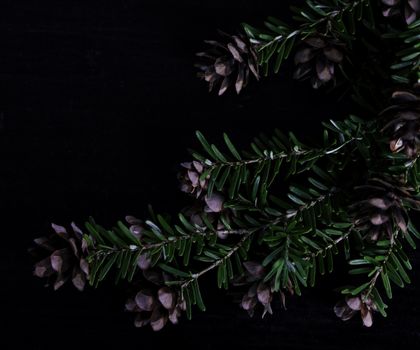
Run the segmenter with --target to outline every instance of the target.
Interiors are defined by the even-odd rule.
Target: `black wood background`
[[[413,285],[395,293],[387,320],[378,316],[372,329],[363,329],[359,319],[344,324],[334,316],[332,307],[339,296],[330,289],[342,282],[337,273],[322,279],[322,286],[304,292],[303,297],[289,299],[287,312],[276,307],[276,314],[263,320],[250,318],[227,296],[210,285],[204,293],[208,308],[206,313],[196,312],[192,321],[169,327],[159,333],[132,327],[132,315],[123,312],[124,291],[108,285],[82,294],[69,287],[56,292],[44,288],[41,281],[32,277],[31,260],[25,252],[32,239],[49,231],[50,222],[65,224],[73,220],[81,224],[90,214],[107,226],[129,214],[142,216],[148,203],[153,203],[157,210],[175,213],[186,200],[178,191],[175,177],[178,163],[189,159],[186,148],[198,145],[192,133],[199,128],[214,142],[221,141],[221,132],[226,131],[244,147],[256,131],[269,131],[275,127],[293,131],[307,139],[319,134],[319,120],[341,116],[347,107],[331,102],[333,98],[311,90],[307,85],[293,82],[286,73],[251,86],[239,97],[231,95],[221,98],[207,93],[205,84],[195,78],[194,53],[203,48],[202,39],[214,38],[216,28],[233,31],[242,20],[257,24],[267,15],[288,16],[289,1],[264,2],[255,0],[182,0],[174,1],[140,0],[64,1],[26,1],[2,0],[0,28],[0,140],[1,274],[0,345],[1,349],[15,349],[22,345],[29,349],[141,348],[156,349],[178,345],[187,348],[213,349],[225,346],[250,349],[373,349],[420,344],[419,316],[420,268],[419,259],[414,259]]]

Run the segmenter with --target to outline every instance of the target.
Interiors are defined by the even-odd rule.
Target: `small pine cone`
[[[185,210],[186,215],[190,217],[193,222],[201,226],[203,223],[201,219],[201,214],[202,216],[205,212],[208,216],[215,217],[215,214],[221,213],[224,209],[223,204],[224,206],[225,198],[222,193],[215,191],[210,195],[207,194],[202,198],[203,200],[196,201],[193,206],[189,207]]]
[[[250,71],[258,81],[259,75],[257,57],[255,50],[249,40],[244,34],[232,35],[220,32],[223,41],[204,41],[212,47],[204,52],[197,53],[197,56],[201,58],[201,62],[196,65],[200,70],[199,77],[209,83],[210,92],[215,86],[219,86],[218,94],[221,95],[234,84],[237,94],[248,84]]]
[[[211,196],[207,194],[204,199],[206,205],[204,209],[205,213],[218,213],[222,212],[223,208],[223,205],[225,201],[224,195],[218,192],[212,192]]]
[[[129,228],[130,231],[134,236],[140,240],[142,237],[144,229],[143,222],[142,220],[138,219],[133,216],[128,215],[128,216],[125,217],[126,222],[130,225]]]
[[[148,253],[142,253],[139,257],[137,263],[138,267],[143,271],[146,271],[150,269],[152,264],[151,259]]]
[[[252,283],[250,287],[243,297],[240,306],[252,317],[258,304],[263,305],[263,312],[262,317],[264,317],[267,312],[271,314],[273,313],[271,306],[271,303],[273,295],[273,289],[267,284],[261,281],[265,275],[265,269],[259,262],[251,261],[247,261],[243,263],[245,269],[245,273],[234,280],[232,284],[238,286]]]
[[[192,206],[187,207],[183,209],[182,213],[188,218],[190,223],[205,231],[207,228],[204,218],[215,228],[218,238],[223,240],[228,238],[232,229],[231,227],[227,227],[231,224],[235,224],[235,216],[237,215],[237,211],[233,209],[225,207],[225,196],[220,192],[214,191],[211,195],[207,194],[201,197],[200,199],[195,201]]]
[[[356,203],[349,208],[355,214],[355,223],[362,232],[366,232],[364,238],[370,241],[376,241],[382,238],[392,239],[395,226],[398,227],[403,233],[407,233],[407,226],[406,213],[403,202],[414,208],[420,208],[420,201],[414,197],[412,189],[404,187],[402,184],[389,182],[378,178],[370,179],[367,185],[357,187],[356,190],[361,190],[362,195],[365,199]]]
[[[415,21],[416,19],[420,17],[420,0],[382,0],[383,6],[383,10],[382,12],[385,17],[389,17],[402,16],[407,25],[409,25]]]
[[[262,317],[264,317],[267,313],[272,314],[273,312],[271,307],[271,303],[273,295],[272,288],[268,285],[262,282],[254,282],[251,286],[247,292],[243,297],[240,306],[252,317],[258,304],[260,304],[263,306],[263,310]]]
[[[394,104],[383,111],[380,115],[383,115],[391,120],[382,130],[391,133],[389,145],[392,152],[398,152],[402,151],[410,158],[416,158],[420,150],[420,96],[419,94],[403,91],[397,91],[393,93],[392,98]]]
[[[335,72],[335,66],[341,63],[344,57],[344,44],[335,39],[321,36],[312,36],[303,40],[301,48],[296,53],[294,59],[295,64],[297,67],[294,73],[294,79],[303,80],[310,78],[311,80],[312,87],[316,89],[333,80]]]
[[[42,257],[44,258],[35,264],[34,275],[41,278],[48,278],[47,287],[51,279],[54,279],[53,286],[55,290],[59,289],[70,277],[73,284],[81,292],[84,288],[89,275],[89,266],[86,259],[87,255],[87,244],[83,237],[82,231],[73,223],[71,223],[72,230],[68,230],[64,227],[54,224],[51,225],[55,232],[47,237],[39,237],[34,240],[36,246],[29,250],[36,257]],[[45,252],[47,252],[47,256],[45,258]]]
[[[199,179],[205,170],[205,165],[197,161],[191,162],[185,162],[181,164],[182,170],[178,175],[178,178],[180,182],[180,188],[182,192],[188,193],[194,195],[197,199],[204,193],[207,188],[208,184],[208,177],[204,179]]]
[[[180,299],[179,294],[167,286],[159,287],[155,285],[147,289],[141,289],[134,297],[127,300],[125,307],[127,311],[136,313],[136,315],[134,323],[136,327],[142,327],[149,324],[154,331],[159,331],[167,324],[168,320],[173,324],[177,324],[178,320],[185,308],[185,303]]]
[[[187,207],[182,210],[183,215],[188,218],[190,222],[194,225],[197,225],[204,228],[205,224],[202,218],[204,214],[204,206],[203,201],[198,200],[193,203],[193,205]],[[211,213],[207,213],[207,219],[212,223],[214,223],[217,218],[217,216],[216,215]]]
[[[132,234],[140,241],[142,240],[144,228],[143,223],[143,221],[133,216],[128,215],[124,218],[129,225],[129,229]],[[143,271],[150,269],[151,265],[151,260],[149,254],[146,252],[140,255],[137,262],[138,267]]]
[[[363,325],[367,327],[371,327],[373,323],[373,316],[372,318],[373,311],[377,311],[377,307],[370,298],[364,298],[362,294],[361,296],[350,297],[346,297],[344,301],[340,301],[335,305],[334,310],[335,314],[344,321],[351,319],[356,313],[360,311]]]

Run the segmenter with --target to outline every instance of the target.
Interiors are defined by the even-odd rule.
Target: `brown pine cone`
[[[206,225],[203,220],[203,216],[206,216],[207,220],[214,225],[219,227],[220,221],[219,219],[221,210],[217,212],[212,211],[207,205],[205,201],[196,201],[192,206],[184,208],[182,212],[189,220],[193,224],[205,229]]]
[[[335,75],[335,69],[336,65],[341,63],[344,57],[344,44],[335,39],[319,35],[309,37],[303,40],[301,47],[296,53],[294,59],[295,64],[297,67],[294,73],[294,79],[300,80],[311,79],[312,87],[316,89],[333,80]]]
[[[402,16],[404,20],[408,25],[414,22],[418,18],[420,17],[420,0],[381,0],[384,6],[383,10],[383,14],[385,17],[389,17]]]
[[[129,215],[128,214],[125,218],[126,222],[130,225],[129,228],[130,232],[137,238],[141,241],[143,234],[144,228],[143,221],[133,216]],[[142,271],[147,270],[151,267],[151,260],[148,253],[144,253],[139,256],[137,263],[138,266]]]
[[[180,188],[182,192],[188,193],[194,195],[197,199],[202,195],[207,188],[208,184],[208,177],[204,179],[200,180],[200,176],[202,175],[205,170],[205,165],[197,161],[191,162],[185,162],[181,164],[182,170],[178,175],[178,178],[180,182]]]
[[[130,232],[137,238],[140,240],[142,238],[144,229],[143,221],[133,216],[129,215],[128,214],[125,218],[126,222],[130,225],[129,228]]]
[[[395,226],[401,229],[403,233],[407,232],[407,216],[405,206],[408,205],[414,208],[420,209],[420,201],[414,197],[412,189],[404,187],[403,185],[391,180],[386,180],[374,178],[369,181],[367,185],[356,187],[356,191],[361,191],[361,195],[364,199],[351,206],[350,209],[355,215],[355,223],[361,232],[365,232],[364,238],[370,241],[376,241],[382,238],[392,239]]]
[[[173,324],[177,324],[179,318],[186,309],[185,302],[180,299],[180,293],[164,285],[169,278],[166,274],[156,271],[147,269],[142,272],[146,280],[140,283],[146,287],[141,289],[134,297],[127,300],[125,307],[127,311],[137,313],[134,323],[136,327],[142,327],[150,324],[154,331],[160,331],[169,321]]]
[[[221,95],[234,84],[237,94],[248,84],[250,71],[258,81],[259,75],[257,57],[255,50],[249,40],[244,34],[232,35],[220,32],[223,41],[204,41],[212,47],[204,52],[197,53],[197,56],[201,58],[201,62],[196,65],[200,70],[199,77],[209,83],[210,92],[215,86],[219,86],[218,94]]]
[[[73,223],[71,223],[72,230],[67,231],[66,228],[52,223],[55,233],[47,237],[39,237],[34,240],[36,246],[30,250],[33,255],[37,257],[43,256],[44,258],[35,264],[34,273],[35,276],[48,279],[47,286],[50,280],[54,278],[53,286],[55,290],[59,289],[70,277],[73,284],[81,292],[84,288],[89,275],[89,266],[86,260],[87,254],[87,244],[83,237],[82,231]],[[45,257],[45,253],[48,255]]]
[[[263,307],[263,312],[262,317],[264,317],[267,313],[272,314],[273,312],[271,307],[271,303],[273,295],[272,288],[268,285],[262,282],[254,282],[251,286],[247,292],[243,297],[240,306],[252,317],[258,304],[261,304]]]
[[[193,225],[196,225],[204,230],[206,229],[206,225],[203,219],[204,215],[210,223],[215,227],[217,235],[220,239],[225,239],[229,236],[228,229],[225,225],[225,223],[229,223],[233,221],[233,217],[236,215],[236,211],[230,208],[224,208],[225,198],[221,192],[214,192],[210,195],[206,194],[201,200],[197,200],[192,206],[184,208],[183,213]]]
[[[335,314],[344,321],[351,319],[356,313],[360,311],[363,325],[367,327],[371,327],[373,323],[373,311],[377,311],[377,307],[370,298],[364,298],[362,294],[361,296],[350,297],[346,297],[344,301],[340,301],[335,305],[334,310]]]
[[[382,130],[391,134],[389,144],[392,152],[398,152],[403,151],[409,158],[416,158],[420,150],[420,97],[419,93],[413,93],[405,91],[397,91],[392,94],[393,105],[384,110],[381,114],[390,120]]]
[[[261,281],[265,275],[265,268],[260,263],[253,261],[248,261],[243,263],[245,270],[245,274],[237,278],[233,281],[233,285],[238,286],[247,285],[251,284],[247,292],[244,294],[240,303],[240,307],[247,311],[251,317],[254,315],[256,307],[260,304],[263,308],[263,312],[262,317],[264,317],[268,311],[271,315],[273,312],[271,307],[271,303],[273,296],[273,290],[270,285],[269,285]]]

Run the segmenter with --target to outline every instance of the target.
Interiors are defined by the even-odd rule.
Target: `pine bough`
[[[412,268],[406,250],[415,247],[420,234],[411,220],[412,212],[420,209],[419,192],[420,173],[418,168],[420,117],[419,79],[420,45],[420,0],[385,1],[308,0],[303,8],[292,8],[297,25],[293,26],[272,17],[268,17],[263,30],[244,24],[244,32],[233,36],[222,33],[223,42],[208,41],[212,49],[199,54],[199,76],[209,83],[210,90],[219,85],[219,94],[223,94],[233,85],[239,94],[253,75],[277,73],[285,60],[293,56],[296,67],[294,77],[300,80],[309,80],[315,89],[324,86],[345,91],[362,107],[361,117],[350,115],[343,120],[323,122],[324,131],[318,145],[306,145],[292,133],[286,134],[279,130],[270,135],[261,135],[255,138],[247,151],[241,151],[225,133],[219,145],[210,144],[202,133],[196,132],[201,149],[192,153],[192,162],[182,163],[179,175],[182,190],[192,196],[191,205],[173,218],[150,211],[150,217],[142,220],[130,216],[109,230],[90,219],[83,230],[72,224],[72,229],[53,224],[54,232],[48,237],[36,238],[34,254],[43,258],[35,265],[35,275],[47,278],[57,290],[69,279],[81,291],[87,282],[94,287],[109,278],[129,281],[137,291],[127,299],[126,309],[136,314],[135,325],[140,327],[149,324],[155,331],[160,329],[169,321],[175,324],[184,313],[190,319],[194,305],[205,311],[204,296],[199,283],[208,275],[213,276],[219,288],[231,288],[242,294],[241,307],[251,315],[260,308],[263,316],[272,312],[271,301],[278,296],[283,305],[288,296],[301,293],[302,288],[315,286],[319,275],[333,272],[335,259],[344,259],[348,266],[348,285],[340,289],[344,298],[335,305],[335,313],[345,321],[360,312],[364,326],[372,326],[374,311],[386,316],[387,302],[395,286],[403,287],[410,282],[409,272]]]

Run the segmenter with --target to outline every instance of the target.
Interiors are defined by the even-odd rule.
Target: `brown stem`
[[[351,142],[363,139],[359,137],[354,137],[344,142],[338,146],[334,147],[330,149],[318,149],[304,150],[294,149],[289,153],[282,152],[273,154],[272,156],[267,156],[246,160],[232,161],[220,162],[216,162],[212,163],[209,168],[210,172],[218,167],[225,166],[232,167],[248,165],[252,164],[261,163],[267,161],[275,160],[280,159],[287,158],[291,156],[296,156],[307,155],[312,153],[316,154],[318,151],[319,155],[319,158],[325,155],[328,155],[336,152]]]
[[[358,1],[350,2],[342,8],[337,10],[334,10],[328,13],[317,21],[309,23],[304,25],[299,29],[293,31],[289,33],[289,38],[291,35],[295,36],[300,34],[305,33],[306,30],[311,29],[331,20],[333,18],[338,16],[340,17],[346,12],[359,5],[359,6],[369,0],[360,0]],[[285,35],[279,35],[269,42],[261,46],[258,50],[260,51],[274,44],[285,37]]]
[[[221,258],[217,260],[206,268],[198,272],[191,275],[191,278],[183,282],[181,286],[181,290],[185,289],[190,284],[203,275],[208,272],[220,265],[232,256],[237,250],[241,248],[244,243],[248,240],[252,234],[256,232],[256,230],[252,230],[242,237],[240,241],[224,256]]]
[[[392,237],[390,244],[390,246],[388,250],[384,260],[382,260],[381,264],[377,269],[371,280],[367,291],[364,295],[364,300],[365,300],[369,297],[372,292],[374,287],[375,287],[377,280],[383,271],[386,264],[392,253],[394,248],[396,245],[396,240],[398,236],[399,232],[399,230],[397,230]]]
[[[348,238],[348,237],[354,229],[354,225],[352,225],[347,232],[338,238],[328,245],[322,248],[315,252],[309,254],[309,256],[305,257],[304,260],[308,260],[317,256],[327,251],[327,250],[331,249],[338,244]]]

